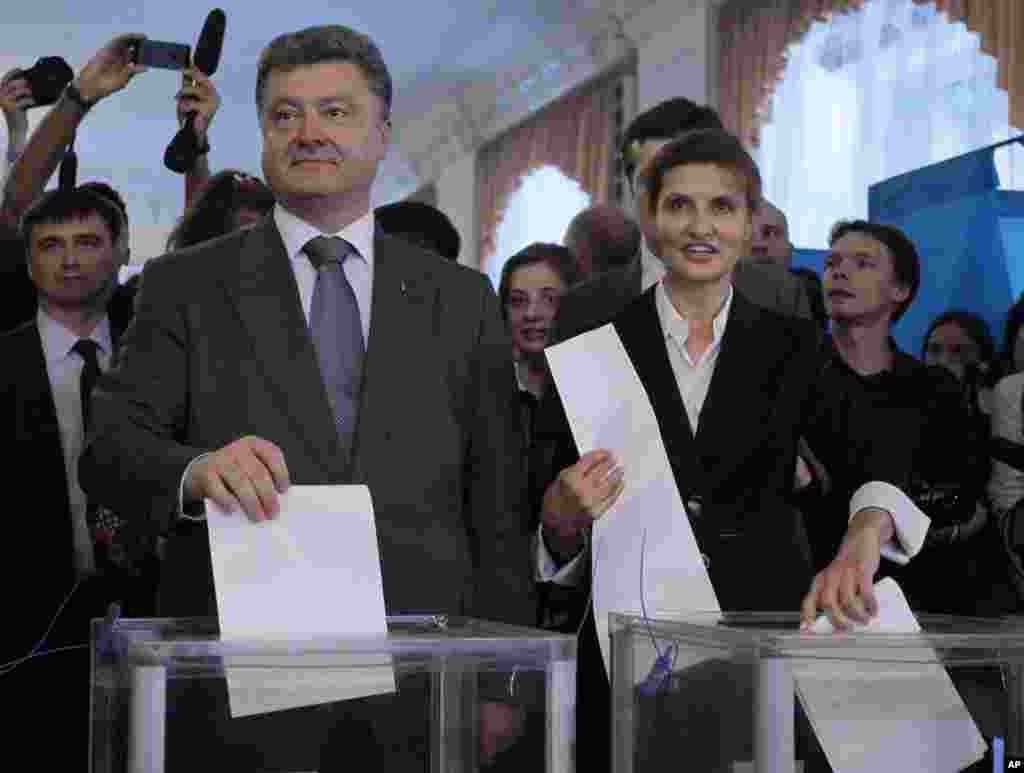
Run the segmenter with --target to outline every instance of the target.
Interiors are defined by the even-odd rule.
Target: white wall
[[[710,36],[716,14],[717,0],[656,0],[626,18],[624,31],[637,48],[637,111],[643,111],[670,97],[683,96],[703,104],[713,102],[717,51]],[[460,262],[477,267],[477,251],[475,153],[467,153],[443,168],[436,181],[438,205],[452,220],[462,236]]]
[[[461,236],[461,246],[458,262],[476,267],[478,263],[477,248],[477,230],[475,218],[476,208],[476,153],[471,153],[461,157],[452,164],[444,168],[436,183],[437,205],[452,221]]]

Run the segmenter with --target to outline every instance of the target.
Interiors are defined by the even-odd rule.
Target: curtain
[[[766,196],[788,214],[792,241],[800,247],[824,248],[830,226],[839,218],[866,217],[868,186],[886,179],[1018,135],[1008,122],[1008,94],[996,86],[997,63],[980,49],[980,38],[960,23],[954,24],[931,4],[907,0],[870,0],[858,11],[832,16],[828,23],[813,23],[799,42],[788,47],[785,74],[776,86],[770,119],[761,128],[756,153],[764,179]],[[1013,187],[1024,171],[1019,145],[996,151],[996,162],[1003,187]]]
[[[953,21],[963,21],[969,30],[978,34],[981,42],[981,50],[993,56],[998,63],[997,76],[997,86],[1009,93],[1009,122],[1013,127],[1024,128],[1024,24],[1024,4],[1019,0],[913,0],[918,4],[933,4]]]
[[[788,46],[802,38],[814,21],[826,21],[832,13],[859,9],[864,4],[862,0],[728,0],[719,11],[719,112],[725,126],[735,133],[746,144],[756,147],[759,143],[759,128],[765,117],[771,95],[786,66]]]
[[[594,203],[607,201],[612,154],[610,125],[615,79],[600,82],[563,97],[518,127],[507,132],[481,151],[477,165],[477,201],[480,269],[487,272],[495,250],[495,236],[509,200],[527,174],[544,166],[553,166],[578,183]]]

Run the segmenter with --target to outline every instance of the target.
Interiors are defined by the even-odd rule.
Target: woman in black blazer
[[[755,163],[732,134],[710,130],[689,133],[661,148],[643,178],[656,227],[655,253],[665,262],[668,275],[613,319],[614,328],[652,404],[676,484],[723,610],[781,610],[801,608],[805,622],[826,609],[839,625],[868,620],[877,610],[871,583],[880,562],[880,549],[896,536],[908,554],[920,547],[906,512],[894,512],[907,499],[891,485],[875,482],[863,488],[851,502],[849,527],[830,564],[816,576],[803,523],[793,504],[798,437],[805,435],[814,448],[815,417],[829,397],[818,388],[824,355],[822,333],[812,321],[787,317],[756,306],[733,289],[730,276],[738,260],[749,252],[753,215],[761,201],[761,180]],[[556,390],[550,390],[539,415],[536,465],[547,471],[545,488],[535,492],[542,520],[540,551],[543,565],[562,566],[587,559],[585,531],[614,504],[628,481],[629,459],[616,459],[603,448],[579,456]],[[607,750],[592,747],[608,719],[607,680],[603,678],[592,620],[585,625],[580,654],[578,738],[582,741],[577,762],[607,767]],[[574,617],[578,620],[590,609],[586,594],[571,594],[583,606]],[[864,469],[863,482],[886,480],[883,474]]]

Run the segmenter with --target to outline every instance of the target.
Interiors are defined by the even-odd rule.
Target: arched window
[[[792,241],[800,247],[825,248],[829,226],[842,217],[867,217],[867,187],[880,181],[1020,134],[1007,124],[1007,94],[996,86],[996,60],[979,50],[979,38],[961,23],[952,23],[931,5],[904,0],[876,0],[853,12],[835,15],[827,22],[815,22],[804,37],[786,50],[786,68],[775,92],[757,151],[767,198],[788,214]],[[1024,154],[1017,143],[995,154],[1003,188],[1019,188],[1024,181]]]
[[[496,288],[499,283],[501,271],[506,260],[532,242],[561,243],[568,224],[576,214],[590,205],[590,197],[575,180],[565,175],[556,167],[546,164],[528,173],[522,178],[518,188],[510,195],[503,217],[496,230],[494,259],[487,262],[487,272]]]

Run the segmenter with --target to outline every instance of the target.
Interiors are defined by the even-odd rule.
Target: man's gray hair
[[[276,70],[284,70],[326,62],[349,62],[359,67],[368,83],[370,92],[381,100],[383,107],[383,119],[389,120],[392,100],[392,81],[380,51],[376,44],[366,35],[341,25],[324,25],[311,27],[279,36],[270,42],[261,54],[258,66],[255,94],[257,108],[262,114],[264,93],[270,74]]]

